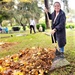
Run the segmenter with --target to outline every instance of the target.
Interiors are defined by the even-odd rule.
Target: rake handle
[[[56,44],[55,43],[56,43],[54,37],[54,35],[52,35],[53,39],[55,46],[55,48],[57,48]],[[46,12],[48,23],[49,21],[49,19],[48,12]],[[51,27],[50,28],[52,31]]]

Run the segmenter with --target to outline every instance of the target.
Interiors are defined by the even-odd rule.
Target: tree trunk
[[[23,27],[24,32],[26,29],[26,25],[25,25],[20,22],[22,27]]]
[[[69,13],[68,1],[69,0],[62,0],[63,4],[63,9],[67,15],[68,12]]]
[[[45,20],[47,28],[51,27],[49,25],[49,23],[46,13],[45,14]],[[48,0],[44,0],[45,7],[48,9],[49,9],[48,4]]]
[[[10,25],[12,28],[12,20],[10,20]]]
[[[26,26],[23,25],[23,30],[25,31],[26,30]]]

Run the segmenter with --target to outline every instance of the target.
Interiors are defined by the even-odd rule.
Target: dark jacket
[[[55,11],[51,14],[48,12],[49,18],[50,19],[52,20],[52,26],[51,26],[53,30],[55,27],[56,31],[55,36],[56,34],[55,38],[57,39],[59,47],[61,47],[65,46],[66,42],[66,33],[65,26],[66,18],[65,13],[61,10],[60,10],[59,14],[56,19],[55,23],[53,23],[55,16],[56,16]]]

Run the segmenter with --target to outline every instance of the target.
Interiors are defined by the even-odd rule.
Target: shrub
[[[66,27],[68,30],[69,26],[69,25],[67,25]]]
[[[15,31],[19,31],[20,29],[20,27],[12,27],[12,30]]]
[[[40,24],[41,25],[43,29],[43,33],[44,32],[46,28],[46,24],[42,23],[38,24],[36,26],[39,31]]]
[[[73,29],[71,28],[75,28],[74,24],[75,25],[74,23],[67,23],[66,26],[67,30],[69,28]]]

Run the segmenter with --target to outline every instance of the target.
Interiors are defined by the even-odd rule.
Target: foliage
[[[3,2],[11,2],[13,0],[3,0]]]
[[[35,2],[29,3],[22,2],[18,4],[18,9],[16,10],[15,8],[15,12],[14,17],[16,21],[19,25],[23,26],[24,31],[25,29],[25,27],[28,23],[29,25],[29,19],[33,17],[38,20],[40,17],[40,13],[41,11],[38,6],[37,3],[37,1],[33,1]],[[39,17],[37,17],[38,15]],[[16,16],[15,17],[15,15],[16,15]],[[36,15],[37,15],[37,16],[36,17]]]
[[[0,7],[1,11],[3,11],[6,12],[9,17],[11,23],[11,25],[13,25],[11,20],[13,17],[18,24],[18,25],[21,25],[25,31],[25,27],[27,24],[29,24],[29,20],[31,17],[34,17],[36,20],[39,20],[40,17],[40,14],[41,14],[41,9],[38,7],[38,4],[37,4],[38,2],[36,0],[24,0],[25,2],[20,2],[18,4],[15,4],[15,1],[12,2],[2,2],[3,4],[0,5],[1,7]],[[31,2],[26,2],[26,1],[31,1]],[[4,20],[2,19],[1,23]],[[23,0],[20,1],[23,1]],[[36,15],[38,15],[36,16]],[[37,16],[38,16],[38,17]]]
[[[6,12],[0,11],[0,23],[4,20],[9,19],[9,16]]]
[[[31,3],[20,3],[18,7],[20,9],[18,11],[20,10],[23,15],[22,17],[24,16],[24,18],[26,17],[26,18],[28,18],[28,19],[32,17],[33,17],[37,19],[40,17],[40,12],[41,10],[39,8],[37,4],[37,1],[35,1]],[[37,15],[37,16],[36,15]],[[37,17],[38,16],[38,17]]]
[[[20,2],[31,3],[33,1],[31,0],[19,0]]]
[[[32,0],[17,0],[18,1],[27,3],[32,2]],[[12,0],[1,0],[4,2],[12,2]],[[16,1],[16,0],[15,0],[15,1]]]

